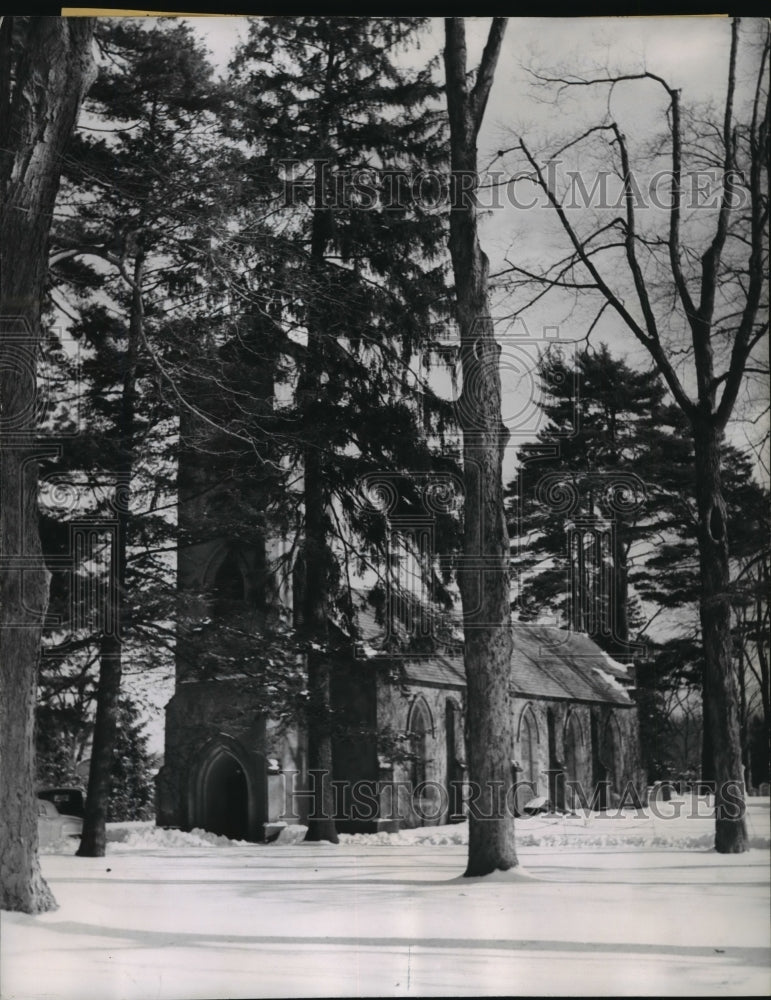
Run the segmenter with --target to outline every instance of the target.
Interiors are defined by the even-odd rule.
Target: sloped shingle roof
[[[514,624],[512,628],[514,649],[512,659],[512,690],[517,696],[606,703],[625,706],[633,704],[628,692],[633,683],[631,668],[613,660],[587,635],[550,626]],[[433,654],[427,656],[403,661],[404,675],[409,682],[456,687],[466,686],[462,657]],[[359,612],[359,626],[362,638],[373,656],[384,632],[372,613],[366,609]]]
[[[407,679],[415,683],[440,684],[444,686],[465,687],[465,675],[463,661],[459,658],[448,658],[434,655],[423,659],[405,662],[403,669]]]
[[[512,687],[516,694],[531,697],[550,697],[564,699],[601,702],[623,705],[632,705],[627,689],[633,682],[627,667],[613,660],[587,635],[547,626],[522,625],[513,627],[514,649],[512,664]]]

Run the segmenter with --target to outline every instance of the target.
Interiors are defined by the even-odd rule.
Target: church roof
[[[459,688],[465,687],[465,677],[463,661],[459,658],[447,658],[433,654],[414,661],[405,661],[403,669],[407,679],[415,683],[426,683]]]
[[[544,625],[513,625],[514,651],[512,661],[512,688],[516,694],[529,697],[541,697],[631,705],[632,701],[628,692],[633,683],[629,667],[615,661],[596,644],[588,635]]]
[[[545,625],[513,623],[512,627],[513,647],[511,678],[513,694],[522,697],[605,703],[630,707],[633,703],[628,691],[633,685],[632,668],[613,660],[588,635]],[[437,685],[459,688],[466,686],[462,656],[432,653],[417,657],[400,657],[405,678],[409,683]],[[359,644],[359,654],[367,658],[389,654],[381,648],[383,629],[370,609],[359,610],[358,625],[362,640]]]

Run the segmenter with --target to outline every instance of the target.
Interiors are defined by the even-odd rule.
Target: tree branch
[[[494,76],[495,70],[508,20],[506,17],[494,17],[491,25],[475,83],[469,99],[469,109],[474,127],[474,134],[477,134],[481,125]]]
[[[694,405],[682,385],[658,339],[649,335],[634,318],[603,278],[587,252],[584,242],[580,240],[565,211],[550,187],[541,169],[525,144],[524,140],[520,140],[520,147],[535,173],[539,185],[544,192],[555,211],[564,230],[571,242],[578,257],[592,276],[599,290],[635,336],[651,354],[656,362],[676,400],[686,414],[690,416],[694,411]]]

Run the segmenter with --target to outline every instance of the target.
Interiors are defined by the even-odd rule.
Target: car
[[[38,832],[39,846],[44,847],[53,845],[68,837],[79,838],[82,833],[83,820],[79,817],[60,813],[55,804],[47,799],[37,798],[38,816]]]
[[[60,813],[70,816],[74,816],[83,818],[85,813],[85,801],[83,789],[76,786],[61,786],[59,787],[44,787],[38,788],[37,793],[38,798],[46,799],[54,804]]]

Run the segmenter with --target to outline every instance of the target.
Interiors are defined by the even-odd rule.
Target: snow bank
[[[44,844],[39,844],[38,851],[39,855],[70,855],[75,854],[81,840],[77,837],[72,837],[66,836],[54,841],[50,841]]]
[[[370,846],[435,846],[464,845],[468,843],[468,823],[449,826],[435,826],[403,830],[393,833],[381,832],[369,834],[339,834],[340,844]]]
[[[705,807],[704,799],[695,804],[690,798],[672,799],[666,806],[671,808],[672,814],[656,815],[649,810],[627,810],[559,815],[545,814],[521,818],[515,823],[517,847],[570,847],[574,849],[585,849],[603,847],[680,849],[685,850],[712,849],[714,841],[714,818]],[[341,843],[353,845],[410,846],[431,846],[466,845],[468,841],[468,823],[449,826],[423,827],[391,833],[359,834],[340,834]],[[748,800],[747,823],[751,848],[765,849],[771,847],[771,831],[768,827],[768,798]]]
[[[673,815],[656,815],[648,809],[643,811],[627,810],[569,815],[540,814],[516,820],[516,844],[522,847],[588,849],[605,848],[644,848],[686,850],[711,850],[714,842],[714,820],[703,799],[696,803],[689,798],[674,799],[661,807],[672,811]],[[196,828],[188,832],[177,829],[156,827],[151,821],[107,824],[107,850],[110,854],[195,848],[228,850],[247,847],[254,850],[274,850],[301,842],[306,829],[298,824],[287,827],[273,844],[258,845],[235,840]],[[468,843],[468,823],[404,829],[394,833],[340,834],[340,846],[358,850],[365,847],[430,847],[463,846]],[[747,822],[751,848],[766,849],[771,847],[768,798],[749,798],[748,803]],[[78,845],[78,839],[66,838],[41,850],[41,854],[74,854]]]
[[[178,829],[157,827],[151,821],[116,824],[108,824],[107,834],[108,852],[137,851],[152,849],[187,848],[209,848],[214,847],[224,849],[243,846],[248,842],[235,840],[197,828],[187,832]]]

